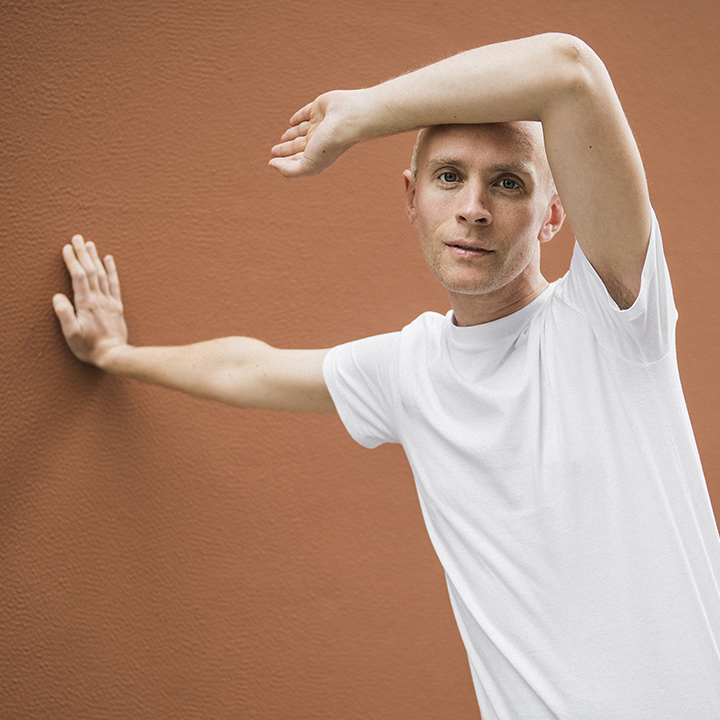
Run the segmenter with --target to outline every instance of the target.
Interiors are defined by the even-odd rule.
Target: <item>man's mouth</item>
[[[450,249],[453,254],[464,257],[481,257],[492,252],[491,250],[480,246],[463,243],[446,243],[446,246]]]

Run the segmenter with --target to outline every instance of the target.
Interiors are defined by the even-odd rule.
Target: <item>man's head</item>
[[[539,269],[539,244],[552,238],[562,224],[564,213],[555,189],[545,152],[541,124],[524,122],[477,125],[451,125],[426,128],[418,136],[411,169],[405,172],[407,212],[412,223],[419,231],[421,247],[432,272],[451,294],[470,295],[500,294],[510,299],[543,281]]]

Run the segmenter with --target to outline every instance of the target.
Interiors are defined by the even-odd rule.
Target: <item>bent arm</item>
[[[228,337],[184,346],[166,347],[136,347],[128,344],[117,271],[111,255],[101,261],[93,243],[87,243],[78,234],[63,249],[63,256],[72,280],[75,306],[65,295],[59,294],[53,297],[54,308],[71,351],[81,360],[109,372],[235,406],[317,412],[335,412],[335,407],[323,379],[322,366],[326,350],[280,350],[252,338]]]
[[[649,196],[640,155],[608,73],[597,55],[582,41],[571,36],[553,33],[481,47],[458,55],[368,89],[327,93],[295,114],[279,145],[274,147],[272,165],[288,177],[317,173],[357,142],[431,125],[488,123],[526,120],[542,122],[547,154],[558,192],[579,244],[619,305],[628,307],[637,295],[651,224]]]

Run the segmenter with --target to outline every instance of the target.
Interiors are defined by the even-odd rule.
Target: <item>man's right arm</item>
[[[72,280],[75,306],[62,294],[54,295],[53,304],[69,347],[78,358],[109,372],[235,406],[317,412],[335,412],[335,407],[325,384],[322,371],[323,360],[328,350],[283,350],[274,348],[259,340],[242,337],[227,337],[184,346],[164,347],[136,347],[128,344],[117,272],[111,255],[101,261],[93,243],[86,243],[81,236],[75,236],[71,244],[63,247],[63,256]]]
[[[382,136],[433,125],[534,121],[542,122],[548,160],[559,195],[579,246],[620,308],[630,307],[638,295],[652,221],[648,189],[639,152],[608,72],[600,59],[582,40],[565,34],[551,33],[478,47],[375,86],[359,90],[326,92],[294,114],[279,144],[272,149],[271,165],[289,178],[321,172],[354,144]]]

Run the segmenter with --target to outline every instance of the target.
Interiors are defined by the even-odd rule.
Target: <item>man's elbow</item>
[[[558,74],[558,81],[565,90],[572,92],[585,91],[606,85],[609,80],[609,76],[603,62],[591,47],[581,39],[572,35],[563,33],[548,33],[545,37],[548,44],[548,50],[552,58],[553,66]]]

